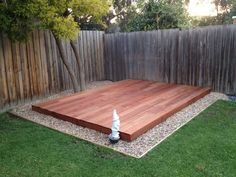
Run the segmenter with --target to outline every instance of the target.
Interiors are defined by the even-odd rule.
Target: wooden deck
[[[170,116],[183,108],[196,101],[210,92],[210,88],[205,88],[171,84],[160,83],[151,81],[135,80],[125,80],[110,85],[95,89],[86,91],[69,96],[53,100],[43,103],[33,105],[32,109],[41,113],[54,116],[59,119],[61,119],[108,134],[111,132],[112,114],[113,109],[116,109],[120,117],[121,124],[120,131],[121,139],[128,141],[132,141],[139,136],[156,125],[166,120]]]

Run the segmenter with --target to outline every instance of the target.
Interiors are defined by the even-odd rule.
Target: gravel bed
[[[36,103],[60,97],[67,95],[72,94],[72,91],[67,91],[59,94],[54,95],[42,100],[35,101],[29,104],[24,105],[13,109],[11,112],[13,114],[53,129],[60,131],[96,144],[107,147],[119,152],[136,158],[140,158],[157,145],[181,127],[192,119],[209,106],[216,101],[220,99],[228,100],[227,96],[220,93],[212,92],[208,95],[189,106],[183,109],[169,118],[164,122],[156,126],[144,134],[139,137],[135,140],[131,142],[120,141],[116,144],[113,145],[108,142],[108,135],[86,128],[61,120],[57,119],[53,117],[38,113],[31,110],[31,104]],[[98,87],[104,85],[110,84],[113,82],[107,81],[91,82],[87,87],[90,89]]]

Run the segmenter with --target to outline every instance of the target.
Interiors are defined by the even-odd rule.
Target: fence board
[[[27,58],[27,54],[26,45],[25,43],[21,43],[20,46],[20,59],[22,66],[22,76],[23,86],[24,94],[23,98],[26,99],[30,98],[31,96],[30,80],[28,64]]]
[[[8,99],[10,104],[16,101],[17,101],[16,93],[16,89],[15,80],[13,69],[13,63],[12,52],[12,48],[10,40],[5,37],[7,36],[3,36],[3,52],[5,64],[5,66],[7,85],[9,97]]]
[[[0,107],[2,107],[9,102],[9,98],[8,91],[7,81],[5,80],[7,80],[6,76],[5,63],[3,52],[3,44],[1,39],[0,41],[0,67],[1,65],[0,70],[0,75],[1,73],[0,82]],[[2,37],[1,38],[2,40]]]

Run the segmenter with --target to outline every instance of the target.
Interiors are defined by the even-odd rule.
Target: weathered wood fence
[[[236,25],[230,25],[228,26],[213,26],[191,29],[183,30],[175,29],[146,32],[120,33],[114,34],[109,34],[105,35],[104,40],[106,60],[105,65],[107,78],[114,81],[126,79],[145,79],[171,83],[175,83],[200,86],[210,86],[214,91],[218,91],[228,93],[236,93]]]
[[[191,29],[182,30],[176,29],[142,32],[107,34],[103,32],[93,31],[81,31],[80,36],[77,41],[80,55],[84,65],[86,82],[107,79],[115,81],[126,79],[141,79],[200,86],[209,86],[215,91],[227,93],[236,93],[236,25],[229,25],[227,26],[213,26]],[[60,58],[58,50],[53,35],[48,31],[35,31],[32,35],[28,43],[15,43],[11,42],[2,33],[0,36],[0,110],[5,107],[16,104],[23,101],[54,93],[72,88],[71,80]],[[66,53],[71,64],[78,78],[79,74],[78,67],[73,53],[68,42],[65,42]]]
[[[0,109],[9,105],[16,104],[25,100],[29,100],[35,97],[44,96],[53,93],[72,88],[72,84],[66,69],[62,63],[54,38],[49,31],[35,31],[31,36],[29,42],[25,43],[16,43],[10,42],[8,38],[2,34],[0,34]],[[85,71],[86,82],[105,79],[103,46],[103,36],[104,32],[94,31],[81,31],[77,41],[80,55],[84,65]],[[69,43],[65,42],[64,44],[68,58],[78,78],[79,73],[77,64],[73,53]]]

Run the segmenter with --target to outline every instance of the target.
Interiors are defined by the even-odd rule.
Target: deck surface
[[[38,104],[33,105],[32,109],[41,113],[53,116],[59,119],[62,119],[76,124],[82,126],[97,130],[107,134],[111,133],[112,115],[113,109],[116,109],[120,117],[121,126],[120,131],[121,139],[128,141],[131,141],[161,122],[165,121],[168,117],[211,92],[209,88],[205,88],[171,84],[160,83],[151,81],[135,80],[126,80],[124,81],[116,82],[110,85],[95,89],[82,92],[61,98]]]

